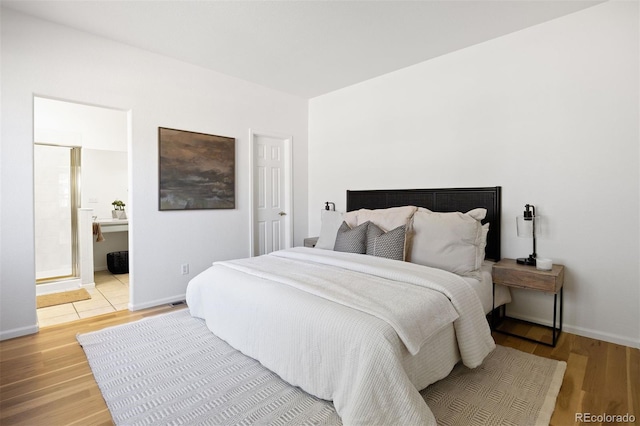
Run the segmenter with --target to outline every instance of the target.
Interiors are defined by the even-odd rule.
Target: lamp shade
[[[533,238],[539,229],[538,220],[539,222],[539,217],[534,217],[516,216],[517,234],[518,237],[527,238]]]

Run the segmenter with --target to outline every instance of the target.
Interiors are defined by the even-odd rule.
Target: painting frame
[[[160,211],[236,209],[236,165],[235,138],[158,126],[158,163],[159,171],[158,194],[158,207]]]

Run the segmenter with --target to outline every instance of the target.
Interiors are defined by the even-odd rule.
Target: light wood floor
[[[112,425],[110,415],[92,374],[83,351],[77,343],[75,335],[178,309],[167,306],[134,312],[123,311],[45,328],[37,334],[0,342],[0,425]],[[567,369],[551,423],[558,426],[575,424],[576,413],[623,415],[629,413],[635,415],[636,421],[640,425],[640,350],[569,334],[562,333],[556,349],[499,334],[494,335],[497,343],[541,356],[566,361]],[[518,333],[527,333],[536,339],[538,331],[525,325],[519,325]]]

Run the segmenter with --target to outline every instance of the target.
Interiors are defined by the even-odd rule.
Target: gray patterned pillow
[[[366,254],[375,256],[388,258],[403,261],[404,257],[406,226],[402,225],[392,230],[385,233],[381,228],[370,222],[367,232],[367,243]]]
[[[370,222],[366,222],[352,229],[344,220],[343,223],[338,230],[334,247],[334,251],[364,254],[366,253],[367,229]]]

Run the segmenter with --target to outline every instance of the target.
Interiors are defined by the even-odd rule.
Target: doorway
[[[107,271],[107,252],[129,250],[128,220],[117,221],[112,218],[113,200],[123,200],[128,210],[130,208],[129,189],[130,181],[129,177],[130,113],[126,111],[34,96],[34,163],[36,296],[84,288],[91,294],[91,299],[37,309],[40,325],[50,325],[127,308],[130,292],[128,275],[112,276]],[[100,242],[92,230],[97,223],[103,223]],[[99,292],[98,285],[104,287]]]
[[[251,256],[256,256],[291,247],[293,238],[292,183],[292,137],[250,131],[252,169],[252,221],[251,244]]]

